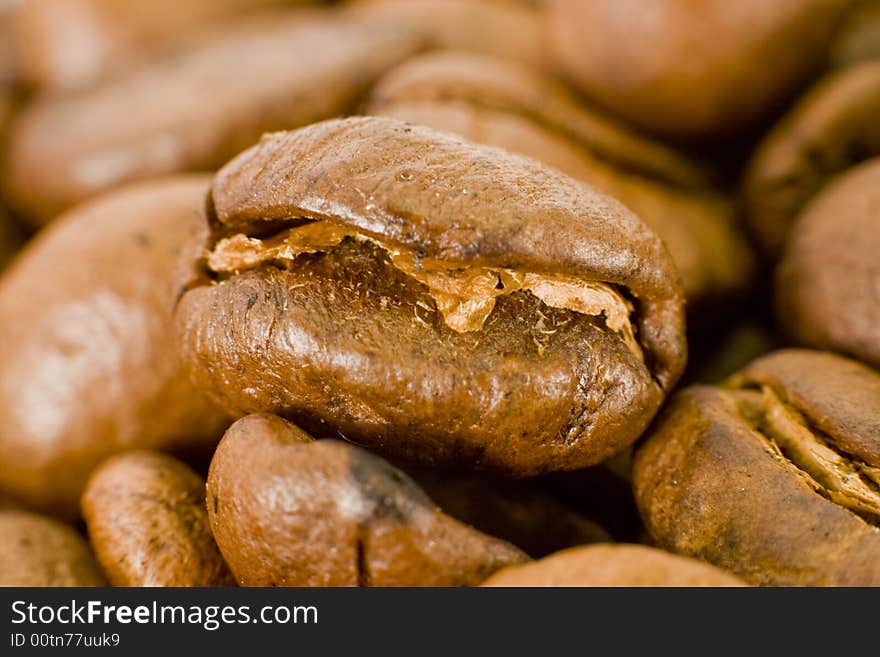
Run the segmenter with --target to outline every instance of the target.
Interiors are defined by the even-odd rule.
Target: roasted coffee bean
[[[72,528],[51,518],[20,510],[0,510],[0,587],[89,587],[106,585],[106,581],[86,541]]]
[[[234,581],[214,541],[207,515],[205,481],[183,463],[165,454],[147,451],[131,451],[112,457],[98,467],[89,480],[82,498],[82,508],[92,546],[111,584],[115,586],[214,586],[233,585]]]
[[[369,99],[371,109],[394,111],[411,107],[413,112],[425,105],[424,113],[429,116],[432,110],[460,117],[452,126],[476,125],[474,133],[489,139],[494,133],[515,135],[545,132],[546,150],[552,154],[554,137],[559,149],[582,147],[588,156],[644,178],[660,180],[685,189],[698,189],[708,185],[708,177],[695,162],[660,142],[643,136],[623,124],[585,104],[565,87],[532,67],[486,55],[457,52],[430,52],[413,57],[390,71],[378,81]],[[505,126],[516,119],[532,122],[532,131]],[[505,120],[494,122],[488,120],[497,114]],[[566,161],[558,155],[559,163]]]
[[[457,50],[484,53],[526,63],[533,66],[542,66],[547,63],[543,31],[543,16],[539,9],[517,0],[356,0],[345,5],[353,19],[404,25],[422,34],[430,47],[447,50]]]
[[[304,17],[296,12],[285,15],[265,16],[230,29],[197,46],[76,95],[39,100],[19,114],[10,129],[7,184],[11,202],[34,222],[44,222],[75,202],[125,182],[174,172],[211,170],[256,141],[264,131],[297,127],[348,111],[376,77],[418,48],[421,40],[394,27]]]
[[[212,234],[204,275],[193,280],[177,308],[179,343],[195,383],[235,412],[271,412],[287,417],[320,437],[342,437],[406,461],[473,467],[520,475],[588,466],[619,452],[642,432],[682,370],[685,359],[682,294],[676,270],[660,239],[619,203],[539,163],[431,130],[380,117],[323,122],[295,132],[272,134],[225,166],[214,179],[210,200]]]
[[[227,422],[225,416],[191,386],[175,350],[170,314],[179,290],[175,270],[178,258],[193,259],[184,252],[192,237],[198,243],[203,224],[202,211],[208,179],[202,176],[186,176],[129,187],[73,210],[30,243],[0,280],[0,485],[32,507],[65,516],[78,515],[80,494],[92,469],[108,455],[131,448],[184,448],[216,442]]]
[[[528,560],[525,554],[509,544],[476,531],[442,513],[410,478],[388,463],[352,445],[337,441],[314,441],[294,425],[270,415],[250,415],[238,421],[227,431],[212,461],[208,481],[208,510],[216,541],[240,584],[253,586],[454,586],[478,584],[498,568]]]
[[[482,585],[490,587],[641,587],[650,586],[673,587],[718,587],[745,586],[744,582],[722,570],[696,560],[670,554],[654,548],[637,545],[609,544],[568,549],[532,563],[508,567],[494,574]]]
[[[695,164],[656,141],[643,137],[583,105],[562,87],[523,66],[484,56],[455,53],[432,53],[411,59],[387,74],[375,87],[368,108],[370,113],[384,115],[459,134],[470,140],[503,148],[540,160],[592,185],[623,202],[664,239],[682,276],[692,317],[706,311],[709,300],[722,300],[743,291],[749,281],[753,256],[732,217],[732,204],[710,190],[706,177]]]
[[[852,168],[825,189],[805,210],[792,229],[790,239],[776,275],[776,301],[779,323],[797,344],[840,352],[880,368],[880,156]]]
[[[280,0],[133,0],[18,0],[12,20],[14,55],[24,80],[38,89],[52,91],[87,87],[112,74],[117,74],[212,23],[234,17],[247,11],[282,4]],[[288,5],[294,0],[284,0]]]
[[[691,138],[724,135],[765,117],[807,80],[823,62],[831,37],[853,0],[739,0],[734,11],[727,0],[548,0],[549,41],[562,70],[590,97],[638,126],[666,135]]]
[[[797,216],[830,179],[863,160],[880,155],[880,61],[871,61],[833,73],[815,85],[765,138],[756,151],[748,168],[743,184],[744,214],[753,233],[769,255],[778,256]]]
[[[651,537],[663,548],[702,559],[735,573],[756,585],[880,585],[880,374],[862,364],[824,352],[785,349],[755,361],[720,387],[694,386],[675,395],[636,456],[634,476],[636,498]]]

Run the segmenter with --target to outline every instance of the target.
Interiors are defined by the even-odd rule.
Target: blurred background
[[[515,0],[353,0],[342,2],[253,0],[0,0],[0,270],[36,236],[77,206],[130,183],[185,172],[212,172],[268,131],[292,129],[332,117],[357,114],[389,115],[536,158],[619,199],[661,235],[680,270],[687,298],[691,359],[686,381],[718,381],[762,353],[792,341],[821,347],[829,338],[799,331],[798,309],[774,292],[774,278],[799,215],[830,181],[880,153],[880,2],[869,0]],[[876,365],[880,347],[870,345],[855,355]],[[561,479],[553,485],[562,491],[570,484]],[[614,468],[626,472],[625,456]]]
[[[293,129],[334,117],[363,114],[396,117],[539,160],[619,200],[661,236],[679,270],[687,301],[689,365],[682,384],[719,382],[762,354],[790,344],[830,350],[880,368],[880,0],[126,0],[0,0],[0,424],[0,507],[38,510],[81,526],[79,499],[89,475],[103,458],[137,446],[175,452],[204,474],[212,450],[230,419],[195,393],[175,359],[171,311],[179,294],[169,263],[183,248],[193,207],[202,202],[209,175],[268,132]],[[421,477],[420,484],[457,516],[526,547],[534,557],[580,542],[647,540],[631,491],[630,449],[597,467],[499,487],[481,480]],[[181,174],[209,174],[185,177],[150,188],[149,182]],[[477,498],[488,505],[484,515],[468,503]],[[548,522],[522,523],[525,511]]]

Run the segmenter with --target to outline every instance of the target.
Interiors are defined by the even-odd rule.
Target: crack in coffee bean
[[[497,298],[521,290],[528,291],[549,306],[592,316],[604,316],[606,325],[621,336],[630,350],[643,361],[644,355],[636,337],[631,315],[634,310],[633,305],[612,285],[595,281],[586,281],[571,276],[525,272],[505,268],[465,266],[459,263],[430,259],[381,239],[330,221],[316,221],[282,231],[269,239],[261,239],[240,233],[220,240],[208,254],[207,265],[215,274],[235,274],[255,268],[264,263],[284,263],[291,266],[300,255],[327,253],[348,239],[376,244],[386,253],[394,267],[425,286],[448,327],[459,333],[480,330],[494,308]]]
[[[735,391],[745,418],[786,462],[817,492],[831,501],[853,512],[870,524],[880,527],[880,468],[872,466],[853,456],[845,453],[836,446],[834,439],[814,426],[792,405],[784,400],[780,392],[767,385],[755,386],[748,385],[743,389]]]

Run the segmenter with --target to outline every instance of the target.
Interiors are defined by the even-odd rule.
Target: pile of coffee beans
[[[724,2],[585,0],[0,0],[0,586],[880,586],[880,0],[796,0]]]

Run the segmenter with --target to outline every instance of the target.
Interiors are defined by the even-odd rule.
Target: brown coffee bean
[[[819,82],[802,98],[764,139],[753,156],[743,183],[744,214],[752,231],[769,255],[778,256],[795,219],[806,205],[830,179],[863,160],[880,155],[880,122],[876,119],[880,111],[880,61],[865,63],[833,73]]]
[[[56,91],[87,87],[111,74],[117,74],[206,26],[248,11],[281,4],[280,0],[149,0],[23,0],[18,2],[13,16],[14,54],[22,76],[29,84],[42,90]]]
[[[710,562],[737,574],[751,583],[765,585],[880,585],[880,374],[863,365],[828,353],[786,349],[754,361],[722,387],[694,386],[675,395],[636,456],[634,476],[636,498],[651,537],[662,547]]]
[[[161,59],[126,76],[78,94],[39,100],[19,114],[11,128],[7,182],[11,203],[35,222],[44,222],[75,202],[125,182],[174,172],[211,170],[258,139],[264,131],[296,127],[348,111],[376,77],[419,47],[419,38],[393,27],[331,20],[308,19],[296,12],[243,23],[172,57]]]
[[[86,587],[107,585],[87,543],[74,529],[53,519],[21,510],[0,510],[0,586],[25,587]]]
[[[590,97],[621,116],[646,129],[671,136],[693,138],[726,134],[763,118],[802,84],[822,62],[830,39],[852,0],[739,0],[734,11],[726,0],[641,0],[637,2],[616,0],[548,0],[549,41],[562,70]]]
[[[208,481],[208,510],[214,534],[226,560],[242,586],[452,586],[478,584],[498,568],[528,560],[524,553],[509,544],[483,534],[443,514],[406,475],[384,461],[352,445],[336,441],[315,441],[292,424],[270,415],[250,415],[238,421],[227,431],[212,461]]]
[[[319,436],[343,437],[404,460],[433,465],[444,463],[523,475],[589,466],[621,450],[640,434],[681,372],[685,357],[681,290],[674,266],[658,237],[620,204],[539,163],[441,133],[387,119],[359,118],[321,123],[295,132],[271,135],[224,167],[216,176],[210,198],[213,232],[206,276],[193,282],[177,309],[180,344],[196,384],[236,412],[271,412],[288,417]]]
[[[517,118],[532,123],[532,133],[544,129],[548,152],[554,139],[561,144],[566,143],[570,149],[580,147],[588,152],[584,155],[645,178],[665,181],[682,188],[697,189],[708,185],[708,177],[695,162],[658,141],[642,136],[627,126],[585,104],[565,87],[533,67],[493,56],[451,51],[442,51],[416,55],[391,70],[379,80],[370,95],[369,108],[377,111],[394,112],[399,110],[420,111],[429,116],[432,110],[461,117],[457,124],[464,127],[475,123],[474,133],[488,138],[495,133],[526,134],[525,127],[517,131],[505,125]],[[496,115],[503,117],[496,125],[488,119]]]
[[[80,494],[92,469],[107,456],[131,448],[183,449],[216,442],[227,421],[224,415],[192,387],[176,356],[170,317],[179,288],[174,269],[192,237],[198,245],[207,177],[186,176],[127,188],[73,210],[32,241],[0,280],[0,485],[30,506],[68,517],[78,514]]]
[[[640,587],[650,586],[673,587],[733,587],[746,585],[741,580],[719,569],[704,563],[640,545],[609,544],[568,549],[532,563],[508,567],[491,576],[482,586],[495,587]]]
[[[776,275],[776,300],[779,322],[787,334],[798,344],[837,351],[880,368],[880,219],[880,156],[850,169],[826,188],[805,210],[792,229],[790,239]]]
[[[543,31],[543,15],[539,9],[514,0],[356,0],[345,5],[353,19],[404,25],[424,35],[429,46],[439,49],[469,51],[489,54],[541,67],[547,62]]]
[[[216,586],[233,585],[234,581],[213,539],[207,513],[204,480],[183,463],[159,452],[133,451],[112,457],[97,468],[90,478],[82,497],[82,508],[90,539],[98,559],[112,585],[132,587],[159,586]]]
[[[370,113],[388,116],[459,134],[470,140],[502,148],[538,159],[594,186],[624,203],[664,239],[682,276],[692,316],[706,310],[709,300],[721,300],[745,289],[753,265],[750,251],[733,220],[731,204],[712,191],[697,165],[659,143],[643,137],[588,108],[555,83],[522,66],[489,57],[457,53],[432,53],[411,59],[387,74],[375,87],[368,108]]]

